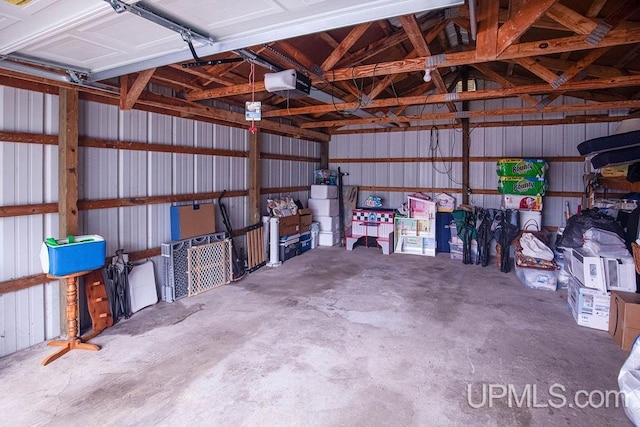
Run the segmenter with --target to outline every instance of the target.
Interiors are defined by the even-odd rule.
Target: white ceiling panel
[[[100,80],[146,69],[189,60],[193,57],[180,34],[128,12],[117,13],[108,2],[101,0],[35,0],[22,8],[0,0],[0,55],[10,55],[40,59],[65,65],[72,69],[90,70],[90,80]],[[194,41],[199,57],[231,51],[265,43],[391,17],[463,4],[463,0],[231,0],[126,0],[128,4],[153,10],[211,38],[211,42],[204,44]]]

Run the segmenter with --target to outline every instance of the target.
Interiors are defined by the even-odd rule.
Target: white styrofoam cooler
[[[314,221],[319,223],[320,232],[332,232],[339,231],[339,215],[337,216],[314,216],[313,219]]]
[[[320,232],[319,235],[319,245],[322,246],[334,246],[338,244],[340,239],[340,233],[338,232]]]
[[[331,216],[331,217],[339,215],[339,205],[337,199],[308,199],[308,205],[311,210],[314,217],[323,216]]]
[[[338,199],[338,187],[334,185],[311,185],[311,199]]]

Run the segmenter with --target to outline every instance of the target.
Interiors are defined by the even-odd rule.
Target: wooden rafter
[[[550,106],[545,109],[545,112],[558,113],[565,113],[604,110],[627,108],[640,108],[640,100],[634,100],[630,101],[624,101],[566,105]],[[377,117],[375,118],[352,119],[306,123],[300,126],[306,129],[340,127],[350,125],[357,125],[391,123],[390,119],[386,117]],[[516,115],[539,114],[539,110],[534,107],[527,107],[523,108],[513,108],[489,110],[479,110],[463,112],[465,117],[469,118],[490,117]],[[400,122],[447,120],[455,119],[459,117],[460,113],[437,113],[431,114],[398,117],[393,121]]]
[[[363,48],[344,56],[338,63],[342,67],[362,63],[373,57],[381,54],[393,46],[401,46],[403,42],[407,40],[408,36],[405,31],[400,30],[385,38],[376,41]],[[440,19],[434,22],[433,20],[423,23],[420,27],[423,32],[428,30],[425,40],[429,43],[441,32],[450,21],[445,19]]]
[[[476,45],[476,54],[478,58],[495,58],[497,53],[497,36],[498,32],[499,4],[499,0],[486,0],[478,3],[478,29]]]
[[[472,66],[485,75],[488,79],[493,81],[499,84],[504,88],[513,88],[517,86],[510,81],[491,69],[487,64],[475,64]],[[529,94],[523,94],[518,96],[525,101],[528,105],[534,106],[538,104],[538,101]]]
[[[325,71],[331,70],[345,53],[361,38],[370,26],[372,23],[364,23],[354,27],[325,60],[321,66],[321,68]]]
[[[138,76],[129,89],[128,84],[128,76],[124,76],[122,83],[120,105],[120,109],[124,110],[128,110],[132,108],[154,73],[156,69],[154,68],[142,71]]]
[[[475,100],[505,98],[528,94],[542,94],[549,93],[553,89],[547,84],[538,84],[536,85],[526,85],[510,87],[499,89],[488,89],[471,92],[457,93],[457,100]],[[581,91],[594,90],[605,87],[610,88],[640,86],[640,75],[634,76],[625,76],[606,79],[595,79],[576,82],[570,82],[563,86],[564,91]],[[442,103],[450,96],[446,94],[431,94],[427,95],[417,95],[375,100],[360,108],[379,108],[398,107],[414,105]],[[350,110],[360,107],[357,102],[331,105],[321,105],[268,111],[263,113],[263,117],[282,117],[294,115]]]
[[[597,23],[591,19],[582,15],[570,8],[559,3],[555,3],[546,13],[547,16],[562,25],[578,34],[589,34],[597,27]]]
[[[555,4],[559,0],[537,0],[527,2],[506,22],[498,29],[497,40],[497,55],[502,54],[506,49],[532,26],[549,8]]]
[[[587,17],[593,18],[597,16],[607,2],[607,0],[593,0],[587,11],[586,16]]]
[[[416,19],[415,15],[408,15],[406,16],[401,16],[400,21],[403,27],[415,49],[418,55],[425,56],[431,56],[431,51]],[[438,69],[436,68],[431,71],[431,76],[434,84],[439,93],[447,93],[447,88]],[[455,106],[452,102],[447,102],[447,106],[451,112],[457,111]]]
[[[502,60],[513,59],[590,49],[594,46],[587,44],[585,35],[575,35],[566,37],[515,44],[506,49],[499,58]],[[374,75],[381,75],[420,71],[424,69],[424,58],[418,58],[411,60],[393,61],[371,65],[365,65],[341,69],[335,69],[327,79],[331,81],[347,80],[354,78],[370,77]],[[632,28],[617,29],[613,30],[599,43],[599,47],[635,44],[640,42],[640,25]],[[484,62],[484,59],[477,56],[475,51],[463,51],[445,54],[443,62],[439,64],[439,68],[467,65]]]
[[[601,78],[616,77],[630,74],[619,68],[614,67],[592,64],[586,69],[588,75],[591,76]],[[564,72],[577,64],[575,61],[566,60],[540,56],[541,57],[536,57],[536,61],[541,65],[551,70]]]
[[[526,57],[522,58],[517,58],[513,61],[518,64],[532,73],[539,77],[546,82],[551,83],[557,79],[557,74],[543,66],[539,63],[535,57]]]

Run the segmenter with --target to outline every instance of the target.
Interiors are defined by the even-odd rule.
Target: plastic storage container
[[[451,259],[459,260],[463,260],[463,242],[455,243],[449,240],[450,254]],[[477,259],[478,253],[477,245],[477,241],[473,240],[471,246],[472,258],[472,262],[475,263]]]
[[[279,248],[279,261],[284,262],[299,254],[300,248],[300,234],[294,235],[286,236],[280,239]]]
[[[515,273],[519,280],[527,287],[532,289],[536,289],[556,291],[557,287],[558,274],[558,270],[544,270],[532,268],[519,267],[516,263],[515,268]]]
[[[103,237],[96,235],[82,235],[73,237],[71,244],[68,238],[60,239],[54,239],[56,244],[43,242],[40,254],[41,265],[44,273],[54,276],[64,276],[86,271],[89,271],[103,267],[105,263],[106,253],[106,243]]]

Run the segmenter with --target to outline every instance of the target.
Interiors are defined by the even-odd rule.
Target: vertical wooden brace
[[[248,196],[249,200],[248,207],[248,217],[250,225],[259,223],[261,221],[260,196],[260,145],[261,135],[259,129],[258,130],[249,134],[249,185]]]
[[[58,148],[58,194],[59,236],[77,235],[79,230],[78,221],[78,148],[79,93],[76,89],[60,88],[59,93],[59,125]],[[65,280],[60,280],[60,307],[66,307],[66,293],[67,285]],[[61,334],[66,333],[66,324],[67,320],[65,310],[60,310],[60,316]]]

